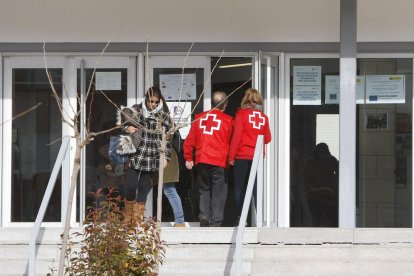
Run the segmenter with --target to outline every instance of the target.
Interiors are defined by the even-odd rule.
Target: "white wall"
[[[16,0],[0,0],[0,42],[105,42],[109,40],[116,42],[145,42],[148,34],[150,42],[339,42],[339,0],[190,0]],[[358,41],[414,41],[413,22],[414,0],[358,0]]]
[[[184,0],[43,0],[1,0],[0,5],[0,42],[104,42],[112,39],[113,42],[145,42],[148,33],[150,42],[242,42],[319,41],[339,41],[339,0]]]

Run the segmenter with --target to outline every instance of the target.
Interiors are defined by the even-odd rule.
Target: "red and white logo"
[[[262,125],[263,127],[265,123],[265,119],[262,115],[261,112],[255,111],[253,113],[249,115],[249,123],[251,123],[253,127],[253,128],[257,129],[261,129]]]
[[[217,119],[217,115],[215,114],[207,114],[204,118],[200,119],[200,124],[199,126],[202,130],[203,128],[203,134],[213,135],[213,132],[220,129],[221,121],[222,120]]]

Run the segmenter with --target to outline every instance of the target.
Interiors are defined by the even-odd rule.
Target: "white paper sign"
[[[393,104],[398,103],[405,103],[405,75],[366,75],[366,104],[378,104],[389,103]]]
[[[321,105],[321,66],[294,66],[293,71],[293,105]]]
[[[321,105],[321,91],[320,86],[295,86],[293,90],[293,105]]]
[[[121,72],[96,72],[95,75],[95,89],[98,90],[121,90]]]
[[[365,102],[365,76],[357,76],[356,79],[356,103],[359,104],[364,104]]]
[[[325,76],[325,104],[339,104],[340,94],[340,77],[335,75],[336,76]],[[356,79],[356,103],[358,104],[362,104],[364,103],[365,93],[364,95],[365,89],[365,77],[363,76],[357,76]]]
[[[295,86],[308,85],[321,86],[321,66],[294,66],[293,71],[293,85]]]
[[[190,130],[191,124],[191,103],[189,102],[167,102],[167,106],[169,107],[170,113],[171,118],[174,119],[175,124],[182,126],[179,130],[182,139],[186,139],[187,136]]]
[[[166,100],[196,100],[196,74],[160,74],[160,88]]]
[[[340,84],[340,77],[338,76],[327,76],[329,75],[325,76],[325,104],[339,104]]]

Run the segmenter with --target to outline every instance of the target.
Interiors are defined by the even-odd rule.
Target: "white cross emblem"
[[[265,122],[265,118],[261,115],[261,112],[255,111],[253,113],[249,115],[249,123],[251,123],[254,129],[260,129],[263,125],[264,127]]]
[[[222,120],[217,119],[217,115],[215,114],[210,114],[212,113],[208,114],[202,119],[200,119],[200,128],[203,129],[203,133],[206,134],[213,135],[213,132],[220,129],[221,121]],[[209,120],[209,118],[212,118],[212,120]]]

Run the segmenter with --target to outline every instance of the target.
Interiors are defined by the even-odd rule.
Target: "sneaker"
[[[209,220],[205,218],[200,218],[200,227],[209,227]]]
[[[185,223],[176,223],[175,222],[174,227],[186,227]]]

